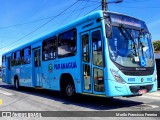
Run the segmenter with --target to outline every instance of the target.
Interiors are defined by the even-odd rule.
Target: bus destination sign
[[[111,14],[110,17],[111,15],[111,19],[112,23],[117,23],[122,24],[129,25],[137,27],[144,27],[144,23],[141,21],[134,18],[122,15]]]

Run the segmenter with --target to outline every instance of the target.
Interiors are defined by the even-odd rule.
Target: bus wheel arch
[[[19,83],[19,79],[17,75],[15,75],[14,78],[14,86],[18,91],[20,88]]]
[[[60,90],[63,97],[71,99],[75,97],[76,93],[76,91],[74,81],[72,76],[68,73],[63,73],[60,78]]]

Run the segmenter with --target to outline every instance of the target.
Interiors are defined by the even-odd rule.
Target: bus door
[[[6,81],[7,83],[11,83],[11,57],[7,57],[6,64]]]
[[[103,67],[104,69],[103,50],[102,35],[101,30],[100,28],[96,28],[98,29],[91,30],[87,32],[81,34],[82,44],[82,55],[83,77],[83,92],[98,94],[104,94],[104,78]]]
[[[34,86],[42,86],[41,70],[41,49],[39,48],[37,48],[33,50],[34,56],[34,68],[33,66],[34,70],[34,80],[33,78],[34,81],[33,82]]]

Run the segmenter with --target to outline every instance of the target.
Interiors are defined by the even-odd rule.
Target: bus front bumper
[[[130,84],[124,83],[126,84],[119,83],[113,80],[111,80],[107,83],[110,83],[106,86],[105,90],[106,88],[106,96],[110,97],[123,96],[136,96],[144,94],[148,92],[153,92],[157,91],[157,81],[151,82],[151,83],[135,84]]]

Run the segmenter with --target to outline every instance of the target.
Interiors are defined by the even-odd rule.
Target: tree
[[[153,41],[154,51],[160,51],[160,41],[155,41],[154,43]]]

